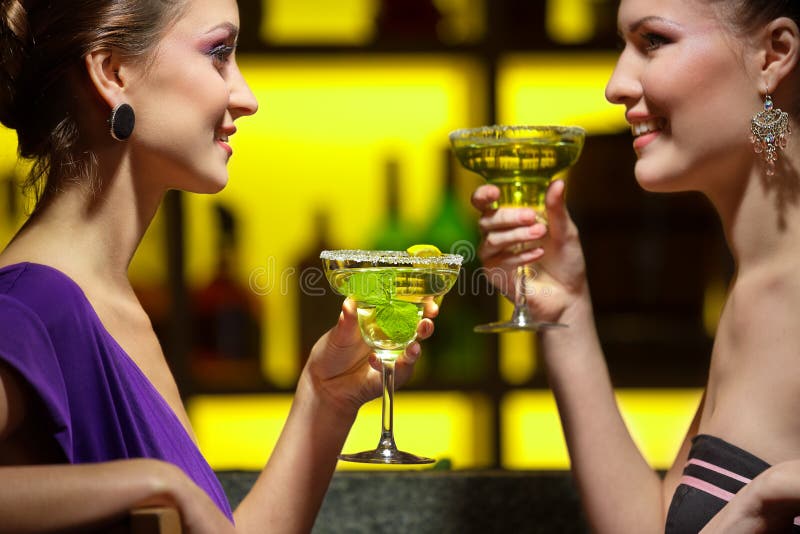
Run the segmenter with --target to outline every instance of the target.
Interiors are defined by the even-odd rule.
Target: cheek
[[[720,57],[709,54],[704,55],[698,54],[693,61],[675,62],[669,70],[665,69],[658,74],[654,74],[649,84],[654,106],[669,120],[670,132],[676,141],[702,145],[710,151],[714,145],[734,145],[746,142],[749,134],[749,123],[758,106],[748,88],[749,82],[741,66],[731,62],[727,57]]]
[[[156,83],[155,98],[167,114],[182,113],[184,120],[190,120],[191,115],[200,115],[217,113],[221,115],[227,107],[228,97],[228,90],[225,81],[205,57],[189,62],[185,61],[164,70],[168,74],[162,78],[161,83]]]
[[[179,105],[184,106],[188,112],[200,115],[210,115],[209,119],[218,122],[228,105],[229,94],[224,80],[215,74],[216,78],[207,76],[184,79],[179,87],[175,88],[175,99],[179,101]]]

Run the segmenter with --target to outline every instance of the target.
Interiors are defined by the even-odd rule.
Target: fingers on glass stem
[[[417,335],[419,339],[425,339],[431,336],[433,332],[434,328],[434,324],[431,320],[426,318],[421,321],[418,326],[417,331]]]
[[[544,249],[540,247],[533,247],[535,248],[516,249],[512,251],[508,251],[504,254],[504,258],[501,260],[503,265],[507,269],[516,268],[537,261],[543,257],[545,253]]]
[[[421,354],[421,345],[417,342],[412,342],[406,350],[405,355],[407,361],[414,364]]]

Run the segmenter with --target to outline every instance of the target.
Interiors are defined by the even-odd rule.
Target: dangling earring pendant
[[[757,113],[751,120],[751,134],[750,138],[756,154],[760,154],[765,163],[766,173],[770,177],[775,174],[775,163],[778,158],[778,149],[784,150],[788,143],[788,137],[791,133],[788,113],[775,108],[771,97],[768,93],[765,97],[764,110]]]

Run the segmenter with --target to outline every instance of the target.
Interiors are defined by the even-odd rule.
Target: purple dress
[[[231,521],[232,513],[224,492],[216,476],[171,408],[145,375],[106,330],[80,287],[65,274],[53,268],[37,264],[22,263],[0,268],[0,360],[16,370],[30,385],[41,404],[47,430],[68,463],[85,463],[137,458],[151,458],[167,461],[179,467],[205,491]]]

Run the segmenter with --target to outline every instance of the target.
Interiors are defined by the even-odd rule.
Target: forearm
[[[587,295],[564,319],[570,328],[548,330],[541,334],[541,348],[547,365],[548,379],[557,403],[571,460],[571,468],[580,492],[588,520],[596,532],[663,532],[663,492],[661,480],[644,459],[629,433],[618,408],[608,370],[596,332],[589,300]]]
[[[54,531],[80,527],[87,528],[106,525],[138,506],[155,505],[176,506],[176,499],[173,489],[174,468],[160,462],[142,459],[93,464],[4,467],[0,469],[0,533],[11,532],[17,533]]]
[[[304,373],[301,378],[290,412],[281,435],[267,465],[250,492],[234,513],[238,532],[253,533],[264,531],[293,533],[309,532],[323,500],[336,465],[338,455],[355,418],[355,414],[338,413],[333,407],[322,402]]]

